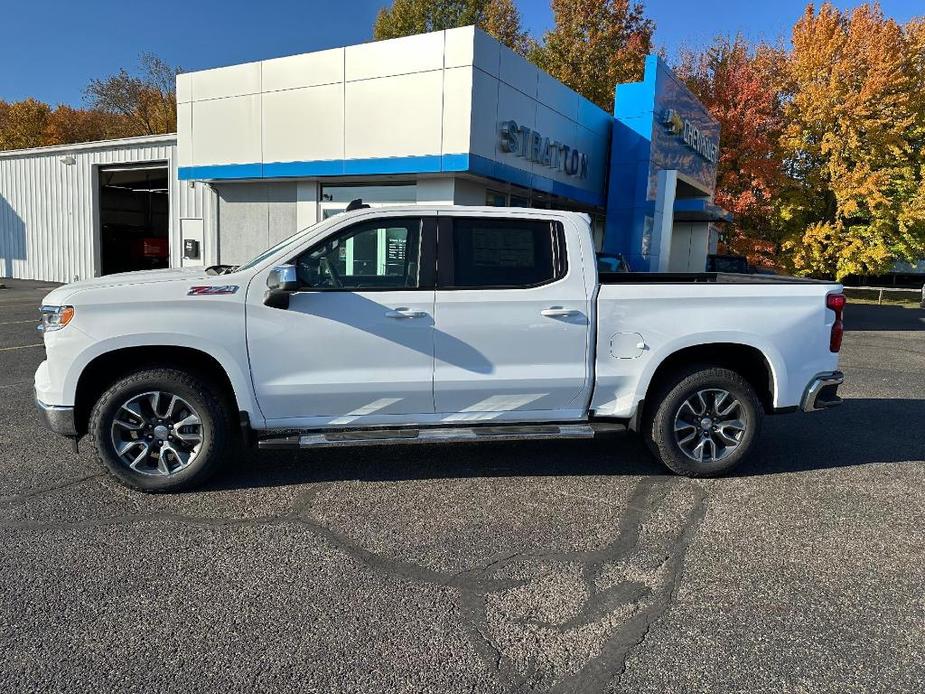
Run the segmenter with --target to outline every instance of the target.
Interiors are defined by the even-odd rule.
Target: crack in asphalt
[[[619,688],[626,671],[627,663],[633,652],[645,642],[652,628],[662,617],[675,601],[683,572],[686,554],[696,532],[705,517],[708,497],[705,491],[698,487],[698,497],[692,513],[687,518],[682,531],[674,547],[675,551],[669,557],[669,575],[667,586],[648,609],[641,614],[642,626],[641,632],[635,640],[618,644],[622,647],[619,670],[611,677],[613,691]]]
[[[662,617],[676,596],[686,552],[706,512],[706,491],[694,484],[696,500],[661,566],[668,566],[668,579],[658,591],[631,579],[603,589],[596,582],[606,567],[631,555],[638,547],[644,523],[664,502],[670,490],[682,488],[684,481],[644,478],[634,487],[614,539],[602,548],[587,550],[506,553],[480,566],[450,573],[370,551],[310,515],[311,505],[335,483],[316,484],[298,496],[285,512],[249,518],[202,516],[166,511],[154,511],[120,514],[105,518],[65,521],[24,521],[0,520],[0,527],[28,530],[66,530],[160,522],[211,527],[254,527],[287,524],[299,525],[375,573],[411,582],[424,583],[456,590],[462,626],[480,659],[502,688],[509,692],[535,691],[539,686],[553,693],[600,691],[612,681],[618,687],[632,652],[644,643],[653,625]],[[524,586],[550,572],[536,570],[540,565],[581,563],[581,577],[587,596],[580,610],[558,625],[537,619],[512,619],[512,623],[564,632],[599,622],[623,606],[631,606],[630,618],[606,637],[599,653],[573,673],[547,687],[543,687],[534,652],[525,668],[519,670],[514,660],[493,637],[489,621],[489,596]],[[98,473],[0,500],[5,508],[12,508],[104,476]],[[498,575],[510,567],[525,562],[534,564],[528,578],[509,578]]]
[[[0,506],[7,507],[12,507],[41,497],[56,492],[75,486],[78,486],[86,481],[103,477],[105,473],[99,472],[90,474],[65,482],[36,489],[24,493],[0,497]]]

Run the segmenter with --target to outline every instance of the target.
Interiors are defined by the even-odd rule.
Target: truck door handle
[[[420,311],[415,311],[405,307],[401,307],[387,312],[386,317],[394,319],[400,319],[419,318],[427,316],[426,312]]]
[[[541,315],[548,317],[569,317],[579,315],[579,311],[575,309],[571,309],[558,306],[552,306],[541,311]]]

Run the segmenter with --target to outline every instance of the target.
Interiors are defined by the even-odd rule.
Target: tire
[[[741,375],[729,369],[700,364],[678,372],[663,385],[652,402],[652,409],[644,430],[646,441],[655,456],[674,473],[689,477],[715,477],[729,471],[748,456],[759,436],[763,411],[755,390]]]
[[[99,398],[90,415],[88,431],[94,453],[100,465],[124,485],[145,492],[173,492],[192,488],[202,484],[213,474],[225,458],[234,433],[229,408],[215,387],[182,370],[167,367],[140,370],[122,377]]]

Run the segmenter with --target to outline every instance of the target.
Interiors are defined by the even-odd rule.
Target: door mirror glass
[[[295,265],[282,265],[273,268],[267,280],[267,285],[269,289],[283,291],[294,291],[298,289],[299,284]]]

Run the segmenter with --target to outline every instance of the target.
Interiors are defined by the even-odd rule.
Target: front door
[[[345,426],[410,423],[422,415],[433,415],[434,303],[433,276],[435,221],[403,217],[384,217],[375,221],[359,222],[316,243],[294,258],[301,288],[291,295],[288,310],[273,309],[255,301],[249,302],[247,324],[251,368],[258,402],[271,427]]]
[[[578,256],[570,263],[566,256],[566,231],[560,222],[540,219],[531,220],[476,217],[441,217],[438,244],[438,276],[435,312],[435,406],[440,419],[447,422],[546,419],[574,419],[584,417],[590,388],[589,359],[591,328],[591,303],[582,270],[582,259]]]

